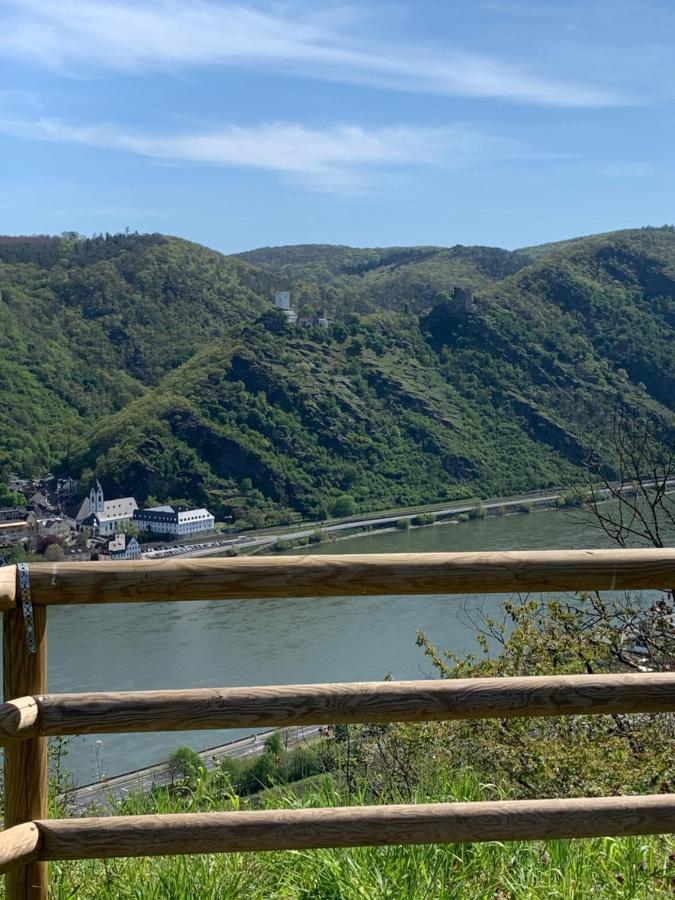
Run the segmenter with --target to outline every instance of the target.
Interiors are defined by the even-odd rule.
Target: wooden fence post
[[[18,824],[46,817],[48,777],[47,762],[47,738],[35,737],[4,748],[4,786],[5,802],[4,825],[6,829]],[[34,624],[37,652],[32,654],[28,650],[22,609],[19,601],[18,606],[3,613],[3,691],[5,700],[26,696],[36,696],[47,692],[47,662],[46,607],[34,606]],[[6,874],[6,900],[46,900],[48,888],[47,862],[32,862]]]

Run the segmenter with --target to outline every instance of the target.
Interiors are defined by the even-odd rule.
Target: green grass
[[[159,900],[225,900],[229,898],[290,898],[324,900],[421,900],[535,898],[623,898],[637,900],[672,895],[675,878],[675,841],[669,836],[617,839],[412,846],[178,857],[56,863],[51,865],[51,896],[55,898]],[[124,803],[124,813],[177,812],[239,808],[238,798],[210,795],[199,785],[189,798],[175,798],[162,791],[153,798],[133,797]],[[341,803],[330,777],[299,799],[288,789],[267,793],[264,806],[323,806]],[[493,786],[480,786],[469,776],[460,776],[449,782],[442,796],[417,796],[420,802],[445,799],[472,800],[493,798],[498,794]]]

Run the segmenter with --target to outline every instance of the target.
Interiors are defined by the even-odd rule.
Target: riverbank
[[[444,525],[460,525],[472,520],[478,520],[488,517],[500,517],[526,514],[576,506],[575,502],[564,502],[564,493],[525,501],[512,499],[489,502],[486,504],[478,503],[470,507],[462,507],[452,511],[442,510],[435,514],[429,513],[419,513],[396,516],[386,521],[379,521],[376,526],[370,520],[348,528],[334,529],[327,528],[320,533],[312,532],[309,541],[302,537],[296,541],[284,539],[264,548],[277,553],[288,552],[300,547],[305,548],[309,542],[314,545],[330,544],[399,531],[414,530]],[[257,546],[252,553],[260,552],[264,547]]]
[[[423,527],[434,524],[457,524],[474,519],[481,519],[487,516],[499,516],[528,513],[534,510],[560,508],[574,504],[574,494],[568,489],[559,488],[551,491],[540,491],[500,498],[456,502],[451,504],[433,504],[415,508],[407,507],[400,511],[389,511],[369,514],[360,518],[350,517],[325,523],[313,522],[291,529],[264,531],[219,541],[218,547],[198,545],[184,548],[181,552],[171,554],[176,558],[222,555],[249,555],[261,552],[287,552],[293,549],[351,538],[388,532],[392,530]],[[147,554],[149,559],[155,554]]]
[[[413,508],[409,507],[324,522],[311,522],[296,526],[285,526],[219,540],[208,545],[200,544],[185,546],[169,551],[169,555],[180,558],[220,555],[248,555],[264,552],[280,553],[348,538],[359,537],[436,524],[459,524],[472,520],[516,514],[525,514],[537,510],[573,508],[581,505],[583,493],[578,487],[558,488],[498,498],[462,500],[447,504],[429,504]],[[632,484],[624,484],[621,489],[627,492],[634,490]],[[675,489],[675,480],[667,485],[669,492]],[[161,554],[147,553],[146,558],[155,558]]]

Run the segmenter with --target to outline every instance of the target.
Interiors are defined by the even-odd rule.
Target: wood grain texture
[[[32,822],[28,822],[0,831],[0,874],[4,874],[15,868],[35,861],[39,858],[40,842],[40,833],[36,825]]]
[[[399,594],[453,594],[528,591],[661,588],[675,586],[675,548],[644,549],[395,554],[229,558],[206,559],[39,563],[29,565],[34,604],[62,604],[226,599]]]
[[[0,612],[12,608],[16,605],[17,587],[17,572],[15,564],[8,566],[0,566]]]
[[[5,745],[11,741],[22,740],[38,735],[38,705],[34,697],[23,697],[0,704],[0,744]]]
[[[277,850],[378,845],[557,839],[675,832],[675,796],[669,795],[649,796],[382,806],[134,816],[37,821],[42,841],[42,858],[50,860],[62,860],[265,850]]]
[[[623,713],[675,712],[675,673],[651,673],[643,674],[551,676],[532,677],[319,684],[161,691],[62,694],[46,695],[38,698],[40,730],[45,735],[160,731],[250,727],[283,727],[296,725],[487,718]]]
[[[47,788],[47,740],[41,736],[8,745],[4,751],[5,828],[45,817],[46,812]],[[27,649],[23,616],[20,607],[3,613],[3,688],[5,701],[44,694],[46,690],[47,652],[46,627],[47,609],[36,607],[34,611],[34,624],[38,652],[30,655]],[[42,862],[32,862],[15,869],[6,875],[6,900],[44,900],[47,896],[47,865]]]

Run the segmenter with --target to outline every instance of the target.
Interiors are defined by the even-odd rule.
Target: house
[[[19,492],[24,493],[29,484],[29,480],[20,477],[18,473],[11,472],[7,484],[8,490],[14,493],[18,493]]]
[[[22,521],[27,520],[29,514],[26,507],[2,507],[0,510],[0,523]]]
[[[46,513],[52,510],[53,508],[46,495],[40,491],[37,491],[30,495],[27,502],[28,508],[37,514],[42,513]]]
[[[136,538],[132,536],[130,537],[123,533],[119,533],[111,538],[100,548],[99,553],[100,557],[104,559],[114,560],[121,559],[138,560],[142,558],[142,553],[140,545]]]
[[[99,481],[97,480],[89,495],[83,502],[76,516],[76,524],[78,529],[85,528],[91,528],[93,533],[108,536],[114,536],[118,529],[119,525],[130,522],[138,508],[135,498],[129,497],[106,501]]]
[[[18,544],[24,544],[30,542],[34,536],[34,529],[28,520],[17,520],[0,522],[0,546],[12,546]]]
[[[326,328],[330,325],[330,320],[321,315],[317,316],[314,315],[310,316],[302,316],[297,319],[299,325],[316,326]]]
[[[78,483],[77,480],[69,476],[57,478],[56,491],[57,496],[62,497],[69,498],[74,496],[76,492]]]
[[[213,530],[215,526],[215,518],[206,508],[192,509],[182,506],[163,505],[155,507],[136,510],[133,515],[134,524],[143,532],[147,532],[178,537],[195,536]]]
[[[36,519],[36,524],[38,537],[43,538],[51,536],[58,538],[65,542],[69,540],[71,533],[70,523],[67,519],[61,516],[56,516],[49,518],[40,518]]]

